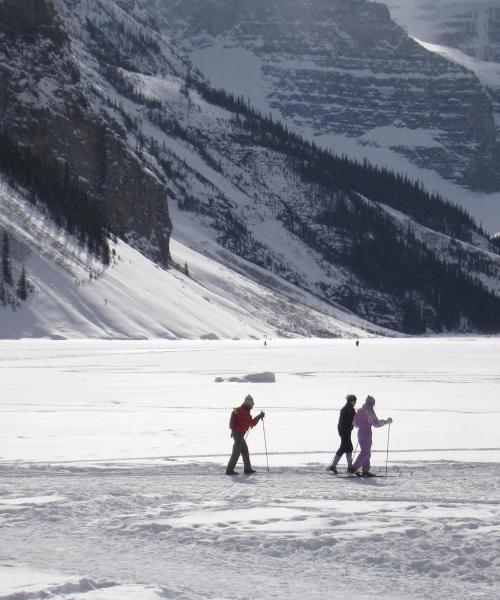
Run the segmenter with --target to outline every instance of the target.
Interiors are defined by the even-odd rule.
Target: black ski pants
[[[353,445],[351,439],[351,430],[345,431],[339,430],[339,435],[341,439],[341,443],[336,453],[337,456],[340,457],[345,453],[353,453]]]
[[[227,467],[226,471],[229,472],[233,471],[241,455],[244,465],[244,470],[248,471],[252,469],[250,460],[248,447],[243,434],[237,432],[233,432],[232,435],[234,441],[232,453],[229,461]]]

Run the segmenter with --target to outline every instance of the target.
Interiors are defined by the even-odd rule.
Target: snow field
[[[0,349],[0,600],[65,599],[78,600],[235,599],[400,599],[497,600],[500,571],[500,483],[498,435],[498,338],[437,338],[431,339],[363,339],[357,348],[353,340],[286,340],[224,341],[2,341]],[[393,416],[388,477],[384,477],[388,428],[374,430],[373,470],[383,476],[370,480],[347,476],[343,460],[337,477],[325,470],[338,444],[335,425],[345,394],[375,395],[378,417]],[[255,397],[255,412],[264,408],[270,470],[267,474],[262,431],[260,425],[247,437],[257,476],[225,477],[224,470],[231,447],[228,426],[229,412],[249,392]],[[275,373],[276,383],[215,383],[215,379],[265,372]]]
[[[324,472],[323,466],[288,467],[255,476],[227,479],[216,465],[139,466],[128,468],[47,467],[41,470],[35,466],[1,466],[2,494],[10,496],[8,510],[0,503],[2,542],[0,549],[0,598],[14,600],[13,587],[25,589],[31,578],[19,576],[15,587],[5,565],[20,560],[40,572],[82,573],[86,575],[69,581],[88,581],[99,591],[73,587],[71,598],[113,598],[135,586],[137,599],[148,600],[160,590],[160,598],[304,598],[339,597],[362,590],[359,597],[408,598],[494,598],[500,565],[497,549],[500,538],[498,494],[500,480],[497,465],[447,463],[415,463],[401,471],[390,469],[396,477],[375,479],[337,478]],[[57,499],[34,499],[33,492],[50,489]]]
[[[497,387],[500,375],[497,358],[500,344],[499,338],[362,339],[358,348],[353,340],[284,340],[268,338],[266,348],[263,339],[246,341],[107,341],[95,340],[69,341],[29,340],[0,342],[2,405],[0,457],[6,460],[46,461],[119,460],[166,458],[221,462],[229,450],[229,410],[240,404],[247,393],[253,393],[257,410],[265,409],[269,448],[274,466],[304,464],[313,460],[328,461],[337,443],[336,417],[347,393],[355,393],[360,403],[368,393],[377,399],[376,412],[380,418],[394,417],[390,435],[391,461],[444,459],[499,462]],[[276,384],[214,382],[219,377],[225,379],[267,371],[275,374]],[[374,435],[374,455],[379,464],[384,464],[388,429],[378,429]],[[263,432],[259,426],[249,437],[258,465],[264,464]]]

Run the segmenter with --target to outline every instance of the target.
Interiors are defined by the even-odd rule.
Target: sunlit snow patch
[[[61,496],[34,496],[32,497],[8,498],[4,498],[0,499],[0,506],[6,505],[9,506],[24,506],[41,505],[58,502],[65,500],[65,497]]]
[[[312,515],[307,509],[299,508],[289,508],[285,506],[268,506],[262,507],[257,506],[247,508],[224,510],[211,510],[194,512],[181,517],[164,521],[164,525],[169,525],[174,528],[185,528],[225,530],[230,529],[240,532],[259,532],[297,534],[305,531],[323,529],[326,525],[327,515],[318,516]]]
[[[371,129],[359,139],[359,143],[364,144],[373,144],[377,147],[395,148],[406,147],[418,147],[422,148],[443,147],[435,138],[434,135],[439,135],[439,132],[421,128],[411,129],[407,127],[393,125],[391,126],[384,126]]]
[[[457,64],[459,64],[474,72],[480,81],[485,85],[494,88],[500,88],[500,64],[486,61],[470,56],[457,49],[442,45],[430,43],[414,37],[414,40],[429,51],[440,55]]]
[[[152,600],[176,598],[177,594],[169,590],[152,586],[138,585],[123,585],[113,582],[98,582],[88,578],[70,577],[60,574],[37,571],[27,567],[7,564],[0,564],[0,600],[17,600],[25,598],[51,598],[51,600],[110,600]]]

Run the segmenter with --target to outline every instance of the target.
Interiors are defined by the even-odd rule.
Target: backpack
[[[229,428],[232,430],[234,427],[236,420],[236,419],[238,412],[238,408],[234,408],[231,413],[231,414],[229,422]]]

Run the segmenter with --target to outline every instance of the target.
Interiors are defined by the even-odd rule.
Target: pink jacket
[[[385,425],[385,421],[378,418],[373,408],[370,404],[365,403],[357,412],[354,418],[354,425],[360,429],[370,429],[372,426],[377,427],[381,427]]]

